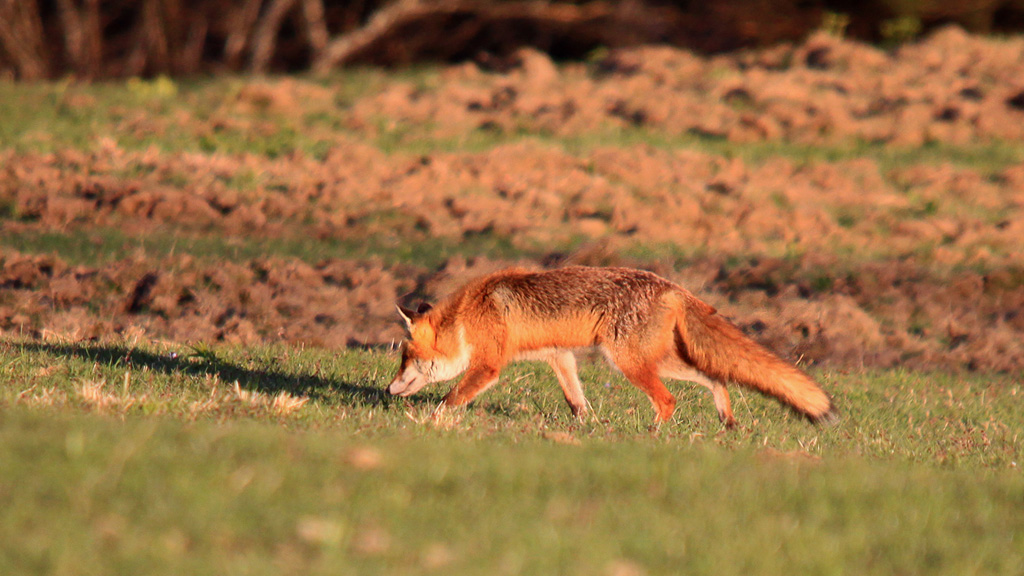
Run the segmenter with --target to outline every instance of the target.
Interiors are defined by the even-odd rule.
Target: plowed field
[[[981,39],[951,28],[893,53],[819,34],[798,45],[709,58],[666,47],[614,51],[584,63],[556,65],[541,53],[524,51],[507,61],[403,72],[352,71],[325,78],[220,79],[177,83],[164,79],[113,84],[0,85],[0,333],[70,341],[132,338],[249,343],[286,342],[328,347],[387,344],[402,336],[393,311],[396,301],[436,298],[470,277],[507,265],[618,264],[649,268],[681,282],[780,354],[807,364],[1018,371],[1024,362],[1024,39]]]

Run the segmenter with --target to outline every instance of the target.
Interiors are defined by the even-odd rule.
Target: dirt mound
[[[386,341],[401,335],[392,321],[395,301],[415,287],[415,280],[401,267],[385,267],[378,263],[331,260],[314,266],[295,260],[261,259],[238,263],[199,264],[189,257],[155,260],[138,258],[96,267],[69,267],[52,257],[3,256],[0,279],[5,289],[0,307],[0,324],[4,331],[42,335],[46,331],[74,339],[109,338],[128,331],[184,341],[224,341],[240,343],[283,341],[337,347],[358,343]]]
[[[1013,371],[1024,367],[1020,312],[1024,299],[1024,269],[980,274],[962,271],[953,275],[936,275],[911,262],[864,265],[832,277],[831,271],[844,267],[833,258],[812,257],[799,262],[770,259],[754,261],[719,274],[710,284],[710,291],[724,294],[735,307],[737,322],[775,350],[791,351],[791,355],[815,362],[823,361],[840,366],[905,366],[918,368],[959,367],[982,370]]]
[[[538,267],[534,263],[455,258],[438,270],[331,259],[317,264],[274,258],[201,265],[189,257],[158,260],[138,258],[91,268],[68,266],[54,257],[27,256],[6,252],[0,262],[0,280],[4,288],[0,302],[0,328],[4,333],[77,339],[114,339],[129,334],[185,341],[222,341],[247,344],[279,341],[331,347],[391,343],[403,336],[394,311],[395,302],[417,298],[436,299],[474,277],[511,265]],[[761,342],[797,361],[842,367],[887,366],[967,368],[983,370],[1024,370],[1024,271],[988,275],[962,274],[952,279],[934,277],[914,265],[866,265],[837,279],[815,277],[813,272],[836,267],[833,261],[808,259],[802,262],[767,259],[727,268],[718,260],[699,261],[679,275],[667,267],[657,270],[696,290]],[[574,262],[637,265],[614,255],[581,252]]]
[[[909,165],[885,171],[871,159],[797,164],[782,158],[755,163],[689,150],[664,150],[647,147],[601,148],[575,156],[551,146],[525,142],[499,146],[485,152],[388,155],[359,143],[338,144],[322,161],[300,156],[270,159],[249,155],[235,157],[116,151],[10,155],[0,174],[0,204],[10,206],[16,219],[8,228],[25,232],[115,227],[126,235],[146,235],[156,227],[237,237],[309,238],[358,241],[386,237],[413,244],[430,238],[465,239],[486,235],[501,237],[522,248],[566,244],[580,238],[601,239],[620,247],[631,244],[672,245],[713,254],[848,252],[886,258],[923,259],[942,267],[969,266],[991,267],[1019,262],[1024,252],[1020,215],[1024,207],[1020,165],[993,175],[951,166]]]
[[[1024,137],[1024,65],[1024,38],[992,39],[969,35],[951,26],[893,53],[819,32],[798,45],[784,45],[769,50],[705,58],[683,50],[666,47],[641,47],[615,50],[594,65],[572,64],[562,67],[560,75],[545,54],[525,48],[499,72],[470,63],[450,69],[438,87],[427,91],[411,83],[396,83],[380,94],[359,100],[353,108],[353,124],[371,128],[379,117],[398,124],[426,125],[441,117],[432,134],[441,139],[476,130],[514,133],[521,130],[566,135],[637,126],[669,134],[696,134],[738,142],[783,140],[808,144],[835,143],[851,139],[908,146],[932,142],[959,144]]]

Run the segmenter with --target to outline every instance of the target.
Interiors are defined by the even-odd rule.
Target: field
[[[11,574],[167,573],[710,574],[842,573],[1019,574],[1024,570],[1021,379],[1024,374],[1024,114],[1022,39],[982,39],[948,29],[891,53],[820,34],[800,45],[708,58],[659,47],[595,54],[590,62],[559,65],[529,50],[506,62],[399,71],[351,70],[325,77],[162,79],[95,84],[0,84],[0,503],[0,573]],[[548,367],[528,363],[509,368],[498,385],[463,413],[429,422],[444,385],[407,400],[382,393],[398,361],[392,345],[401,335],[393,304],[439,297],[468,278],[504,266],[548,267],[571,263],[643,266],[683,283],[771,349],[805,367],[834,396],[843,420],[817,429],[768,399],[740,390],[733,395],[739,429],[723,431],[708,393],[689,384],[674,384],[680,406],[673,421],[655,429],[647,399],[601,362],[584,357],[582,375],[596,417],[573,422]]]

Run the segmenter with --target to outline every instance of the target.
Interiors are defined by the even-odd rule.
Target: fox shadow
[[[76,358],[108,366],[138,369],[147,368],[152,371],[170,374],[175,373],[193,376],[215,376],[225,383],[237,383],[243,389],[273,395],[283,392],[308,397],[314,401],[340,402],[347,405],[390,405],[399,399],[387,394],[384,388],[328,378],[318,374],[288,372],[272,366],[250,368],[220,358],[213,354],[201,353],[186,355],[171,353],[163,354],[122,345],[69,344],[34,342],[16,344],[21,350],[42,352],[61,357]],[[432,393],[421,397],[400,399],[407,403],[427,404],[439,401]]]

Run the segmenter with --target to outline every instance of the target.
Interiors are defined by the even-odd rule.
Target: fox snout
[[[410,396],[418,391],[428,383],[426,378],[417,370],[411,367],[406,367],[397,374],[387,388],[388,394],[404,397]]]

